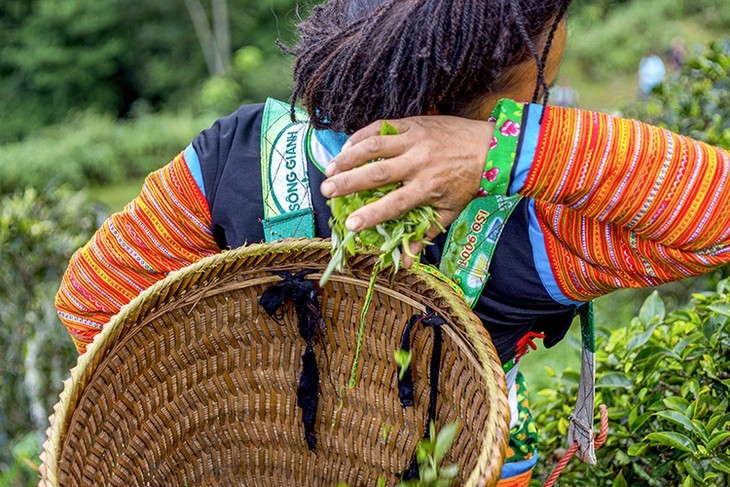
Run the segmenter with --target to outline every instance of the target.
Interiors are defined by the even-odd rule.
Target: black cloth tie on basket
[[[274,272],[283,279],[265,291],[259,300],[260,304],[271,318],[281,325],[289,303],[293,304],[297,317],[300,336],[306,341],[306,349],[302,357],[302,368],[297,393],[297,406],[302,409],[302,421],[305,432],[305,439],[310,450],[315,448],[317,441],[314,431],[319,397],[319,374],[314,347],[315,340],[325,328],[325,323],[321,313],[321,306],[318,299],[318,293],[314,283],[305,277],[316,270],[306,269],[294,274],[283,272]]]
[[[435,421],[443,337],[441,327],[447,322],[428,307],[425,315],[415,315],[411,317],[403,332],[401,339],[401,350],[410,351],[412,333],[416,325],[420,323],[424,326],[432,328],[434,340],[430,359],[429,376],[430,387],[429,402],[423,438],[428,438],[430,430],[429,424]],[[414,386],[410,364],[404,373],[403,378],[398,381],[399,398],[403,407],[412,407],[414,403]],[[409,466],[400,476],[401,480],[406,481],[419,478],[419,470],[416,451],[414,452]]]

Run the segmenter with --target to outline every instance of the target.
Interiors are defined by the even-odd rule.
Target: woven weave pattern
[[[375,485],[379,475],[390,485],[409,462],[424,428],[428,398],[428,364],[432,343],[432,332],[420,329],[413,342],[413,371],[415,387],[415,408],[401,408],[397,390],[397,369],[393,354],[408,318],[430,306],[446,319],[437,420],[437,426],[459,419],[464,425],[450,453],[450,460],[459,464],[464,485],[493,485],[498,480],[508,432],[508,410],[500,364],[482,324],[445,284],[425,273],[401,271],[391,284],[385,276],[378,280],[366,328],[357,387],[347,390],[359,316],[374,258],[367,255],[350,260],[351,273],[334,276],[320,296],[327,331],[315,347],[321,378],[316,430],[318,446],[309,452],[302,433],[301,412],[295,401],[304,342],[299,336],[293,310],[278,324],[259,307],[258,300],[265,289],[281,280],[271,271],[312,269],[323,270],[329,258],[328,242],[300,240],[247,247],[205,259],[170,276],[143,293],[110,322],[72,372],[52,421],[43,459],[43,485],[333,485],[342,481],[353,485]]]

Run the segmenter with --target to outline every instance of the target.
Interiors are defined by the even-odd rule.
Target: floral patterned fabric
[[[531,478],[532,471],[537,461],[537,447],[538,437],[537,430],[530,411],[526,386],[522,374],[518,372],[516,376],[515,384],[517,395],[518,422],[510,431],[510,436],[501,478],[498,487],[516,487],[527,486]]]
[[[495,121],[494,135],[491,142],[478,196],[482,197],[495,194],[500,195],[507,194],[511,178],[510,174],[515,160],[520,136],[524,105],[507,100],[501,100],[495,108],[489,121]]]

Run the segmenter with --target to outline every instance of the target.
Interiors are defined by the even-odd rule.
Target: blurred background
[[[85,242],[108,214],[118,210],[138,193],[145,175],[166,163],[188,144],[194,135],[241,104],[264,101],[267,96],[288,99],[291,61],[275,46],[275,41],[292,42],[295,23],[311,6],[291,0],[1,0],[0,11],[0,295],[0,486],[35,485],[40,446],[51,409],[77,353],[56,315],[52,301],[70,254]],[[568,53],[553,92],[551,103],[599,110],[642,119],[723,147],[730,147],[730,40],[730,6],[727,0],[576,0],[570,12]],[[544,372],[543,364],[555,371],[579,367],[578,334],[561,343],[558,353],[532,353],[525,360],[533,388],[549,387],[554,378]],[[650,291],[624,291],[598,301],[598,324],[612,330],[629,323]],[[666,286],[660,291],[668,310],[685,305],[692,293],[713,286],[728,273],[721,271],[709,276]]]

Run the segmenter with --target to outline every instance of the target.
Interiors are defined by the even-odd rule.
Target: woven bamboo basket
[[[333,486],[342,481],[352,486],[373,486],[381,476],[389,486],[397,483],[396,476],[407,467],[423,431],[429,399],[428,368],[433,336],[425,330],[412,339],[415,405],[406,409],[399,404],[394,351],[408,318],[430,307],[445,319],[436,423],[437,427],[459,419],[463,425],[446,461],[460,464],[460,485],[494,485],[499,478],[508,436],[508,408],[503,375],[497,355],[480,321],[451,287],[422,269],[400,271],[393,280],[384,272],[376,284],[359,362],[359,381],[353,389],[347,387],[353,359],[360,314],[375,257],[366,254],[350,259],[347,274],[333,275],[319,297],[326,328],[316,350],[320,376],[316,448],[308,450],[302,431],[302,414],[296,398],[304,340],[298,335],[296,317],[289,311],[278,323],[261,310],[257,300],[267,288],[282,280],[273,271],[316,270],[306,278],[316,281],[329,260],[329,241],[287,240],[271,244],[254,245],[212,256],[172,274],[142,293],[111,320],[73,369],[56,406],[42,456],[41,485],[79,486],[190,485],[254,485]]]

